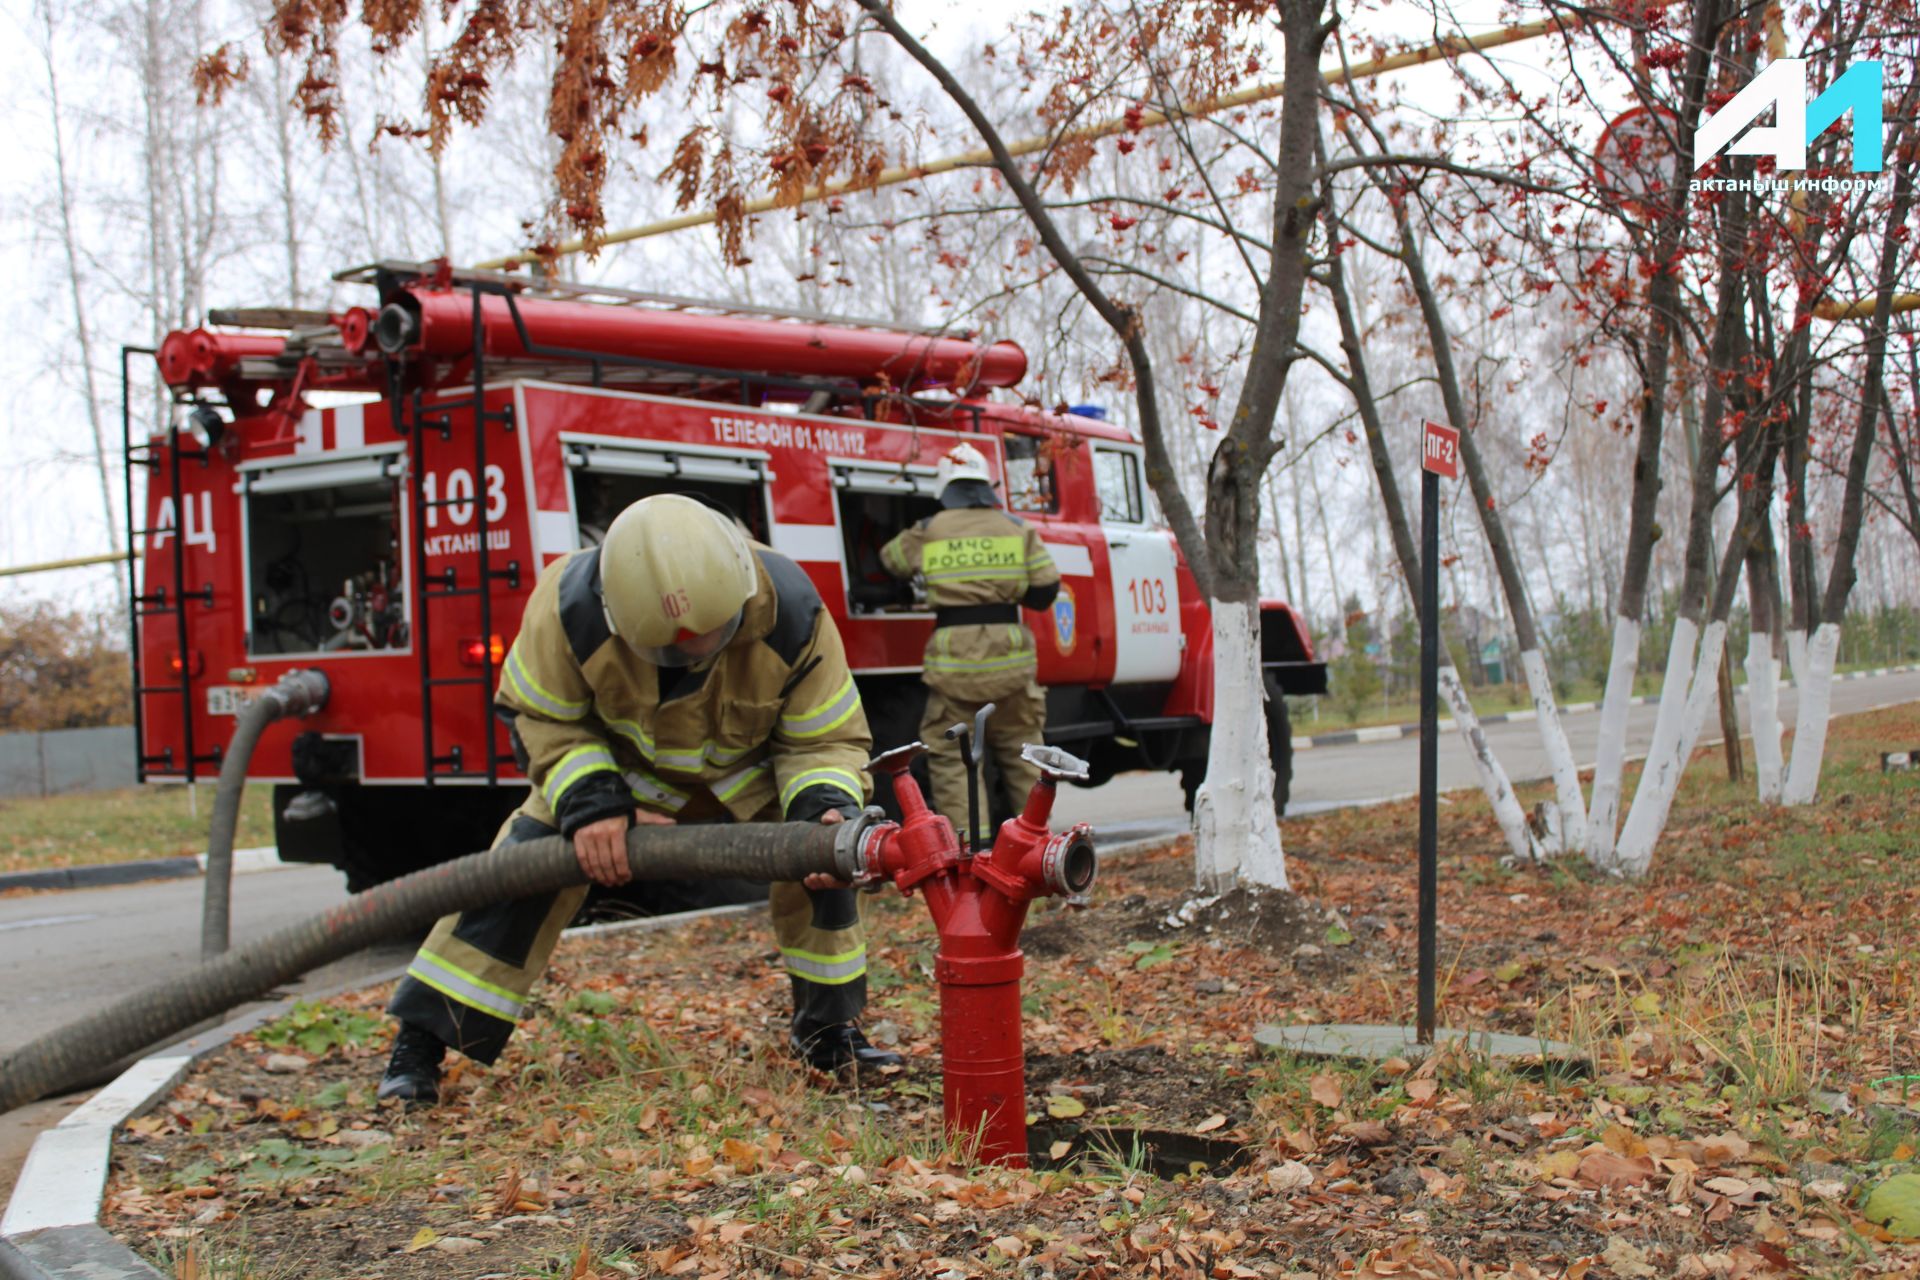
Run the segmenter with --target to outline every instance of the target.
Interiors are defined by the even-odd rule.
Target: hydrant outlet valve
[[[853,879],[870,886],[888,880],[906,894],[920,888],[940,937],[934,973],[939,984],[946,1128],[957,1142],[979,1141],[982,1160],[1018,1166],[1027,1164],[1026,1110],[1019,985],[1025,960],[1017,942],[1031,901],[1050,894],[1081,901],[1098,874],[1091,828],[1081,823],[1060,834],[1047,825],[1060,778],[1085,777],[1086,765],[1056,748],[1029,746],[1022,755],[1043,769],[1020,814],[1002,825],[989,851],[968,858],[950,821],[929,809],[909,768],[926,748],[917,742],[882,755],[869,763],[870,773],[890,776],[902,817],[898,824],[872,821],[859,832]]]

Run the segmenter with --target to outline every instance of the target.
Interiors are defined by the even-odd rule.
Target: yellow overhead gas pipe
[[[1877,300],[1874,296],[1850,302],[1829,301],[1816,304],[1811,313],[1817,318],[1829,321],[1868,319],[1874,315]],[[1901,313],[1920,309],[1920,294],[1909,293],[1895,295],[1891,301],[1892,313]]]
[[[1454,36],[1428,45],[1322,73],[1330,84],[1363,79],[1469,52],[1481,51],[1536,38],[1579,23],[1552,18],[1507,27],[1477,36]],[[839,195],[896,185],[963,168],[992,165],[992,153],[982,148],[916,165],[891,167],[869,180],[846,180],[805,188],[795,203],[809,203]],[[1139,113],[1137,124],[1122,116],[1059,135],[1038,136],[1011,143],[1007,148],[1013,156],[1030,155],[1067,141],[1088,141],[1169,123],[1170,113],[1150,108]],[[600,238],[601,247],[647,238],[716,222],[717,213],[711,210],[678,215],[643,225],[609,232]],[[1268,82],[1201,102],[1178,112],[1183,117],[1202,116],[1274,99],[1284,92],[1283,82]],[[540,261],[542,254],[523,252],[475,264],[481,269],[497,269]],[[774,197],[762,197],[746,202],[743,212],[749,216],[784,207]],[[555,256],[578,254],[588,248],[586,239],[572,239],[557,246]]]
[[[85,567],[99,564],[120,563],[139,558],[140,552],[136,549],[133,553],[119,552],[58,560],[8,567],[0,567],[0,576],[18,576],[50,571]]]

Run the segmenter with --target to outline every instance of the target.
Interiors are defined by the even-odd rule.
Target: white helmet
[[[950,483],[965,480],[988,482],[990,478],[984,456],[970,444],[960,443],[940,458],[937,467],[937,481],[942,490]]]
[[[744,535],[729,518],[692,498],[664,493],[641,500],[623,510],[610,526],[599,550],[604,613],[610,630],[644,658],[660,666],[690,666],[716,654],[737,632],[745,603],[755,594],[759,583],[753,553]]]

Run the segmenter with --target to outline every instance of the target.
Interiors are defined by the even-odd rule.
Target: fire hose
[[[0,1059],[0,1113],[76,1085],[107,1064],[147,1048],[318,967],[451,914],[489,904],[550,893],[586,882],[570,842],[556,835],[467,856],[376,886],[321,914],[201,964],[196,969],[123,998]],[[639,880],[733,878],[764,882],[795,881],[819,872],[853,880],[859,870],[859,851],[875,820],[867,816],[836,826],[805,824],[748,824],[634,828],[627,837],[627,857],[632,875]]]
[[[201,950],[203,959],[210,959],[227,951],[230,939],[233,848],[241,800],[253,751],[266,727],[281,718],[312,714],[324,708],[330,695],[327,677],[319,670],[295,670],[284,674],[277,683],[245,706],[237,715],[234,731],[223,758],[213,801],[205,876]]]
[[[876,808],[840,825],[760,824],[633,828],[627,835],[627,863],[636,880],[733,878],[764,882],[797,881],[819,872],[868,889],[887,883],[925,900],[940,937],[935,972],[940,994],[944,1118],[949,1138],[984,1161],[1024,1167],[1028,1160],[1020,988],[1025,958],[1017,942],[1031,903],[1048,895],[1083,902],[1097,875],[1098,859],[1086,823],[1056,834],[1048,824],[1060,781],[1085,779],[1086,764],[1058,748],[1029,745],[1021,756],[1042,772],[1019,815],[1002,824],[989,848],[975,852],[962,845],[951,822],[927,807],[909,768],[927,748],[918,741],[875,758],[868,770],[891,777],[904,820],[889,823]],[[121,1000],[0,1060],[0,1112],[74,1086],[98,1068],[163,1040],[309,970],[456,911],[558,891],[585,880],[570,842],[557,835],[474,854],[375,887],[324,913]]]

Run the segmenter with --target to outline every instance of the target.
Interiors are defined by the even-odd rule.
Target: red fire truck
[[[338,277],[378,291],[371,305],[336,314],[270,309],[213,312],[212,327],[170,334],[154,355],[173,404],[164,426],[127,439],[129,542],[144,551],[132,612],[140,776],[188,782],[216,772],[237,710],[290,669],[320,668],[332,687],[323,712],[267,730],[248,775],[275,784],[276,834],[284,857],[337,863],[360,885],[484,846],[525,785],[491,701],[500,664],[540,568],[597,538],[622,507],[661,491],[691,494],[722,509],[808,574],[841,628],[879,749],[916,737],[923,700],[918,661],[933,615],[879,566],[878,550],[897,530],[937,509],[936,459],[962,438],[982,450],[1012,511],[1038,527],[1064,579],[1052,609],[1028,614],[1048,695],[1048,739],[1090,760],[1093,785],[1129,769],[1178,770],[1191,792],[1204,771],[1212,709],[1208,612],[1175,545],[1156,517],[1135,436],[1094,412],[1050,413],[993,393],[1019,384],[1027,364],[1019,346],[951,334],[410,263],[379,263]],[[1291,767],[1284,693],[1324,692],[1326,675],[1295,612],[1279,601],[1264,603],[1262,643],[1282,804]]]

